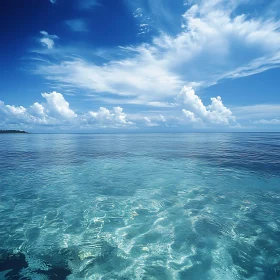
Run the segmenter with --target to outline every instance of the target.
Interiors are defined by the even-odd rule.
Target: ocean
[[[280,133],[199,133],[167,134],[45,134],[1,135],[0,140],[0,279],[146,279],[192,279],[197,280],[218,279],[280,279]]]

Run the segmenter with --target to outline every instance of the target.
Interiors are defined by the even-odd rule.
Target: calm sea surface
[[[280,279],[280,133],[199,134],[139,134],[99,135],[89,134],[55,135],[40,134],[20,135],[0,135],[0,279],[144,279],[192,279],[196,280],[219,279]]]

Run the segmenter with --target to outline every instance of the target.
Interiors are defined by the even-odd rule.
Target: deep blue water
[[[83,134],[61,135],[34,134],[26,135],[0,135],[0,279],[131,279],[197,279],[280,279],[280,133],[197,134],[109,134],[105,135]]]

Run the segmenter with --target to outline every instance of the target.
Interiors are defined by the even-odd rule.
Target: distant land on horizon
[[[28,133],[28,132],[20,130],[0,130],[0,134],[11,133]]]

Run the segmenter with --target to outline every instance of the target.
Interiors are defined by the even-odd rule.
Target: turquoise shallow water
[[[87,134],[59,135],[1,135],[0,140],[0,279],[190,279],[280,279],[280,134],[266,133],[202,134],[155,134],[91,135]]]

